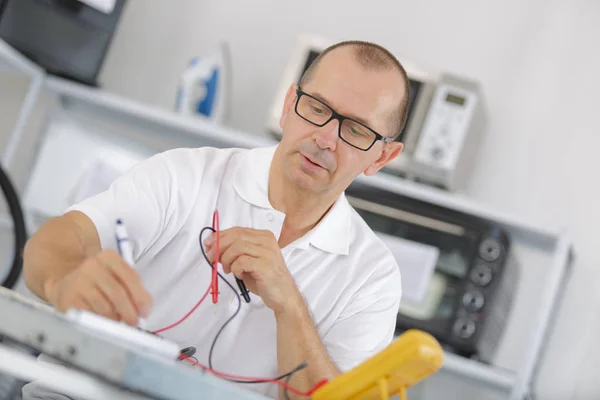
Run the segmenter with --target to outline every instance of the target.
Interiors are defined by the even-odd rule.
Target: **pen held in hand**
[[[119,253],[125,262],[132,268],[134,268],[133,248],[131,242],[124,224],[120,218],[116,222],[115,232],[116,236],[116,240]],[[141,329],[146,329],[146,321],[143,317],[138,317],[138,327]]]
[[[134,268],[133,251],[130,240],[125,227],[122,220],[118,219],[116,225],[115,231],[116,235],[116,239],[119,252],[124,261],[131,267]]]

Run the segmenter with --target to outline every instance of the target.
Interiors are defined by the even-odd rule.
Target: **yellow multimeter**
[[[311,400],[372,400],[387,399],[399,393],[402,400],[405,398],[405,390],[426,377],[436,372],[442,365],[444,358],[444,353],[438,341],[431,335],[419,330],[412,329],[405,332],[381,352],[349,371],[335,378],[315,391],[311,396]]]

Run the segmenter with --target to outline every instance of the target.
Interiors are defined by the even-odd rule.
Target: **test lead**
[[[251,299],[250,298],[248,289],[246,287],[244,282],[240,279],[236,277],[236,281],[239,288],[241,292],[241,295],[247,303],[250,303]]]

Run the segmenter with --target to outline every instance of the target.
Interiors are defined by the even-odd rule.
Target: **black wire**
[[[0,164],[0,186],[7,202],[13,223],[14,239],[12,264],[8,273],[3,282],[0,282],[0,285],[10,289],[15,287],[22,272],[23,267],[22,252],[28,237],[22,206],[20,202],[19,196],[11,179]]]
[[[291,400],[288,393],[288,389],[286,385],[284,388],[284,394],[285,400]],[[291,379],[292,375],[288,375],[285,382],[287,386],[289,383]]]
[[[212,354],[217,341],[220,335],[227,325],[236,317],[240,310],[241,306],[241,301],[240,296],[234,287],[217,271],[218,276],[229,286],[236,296],[238,303],[237,309],[234,313],[221,327],[214,338],[210,348],[208,360],[209,368],[213,371],[212,362]],[[204,257],[211,269],[214,269],[214,267],[206,254],[202,240],[202,235],[206,230],[215,231],[212,227],[205,227],[200,231],[199,239],[201,251]],[[295,373],[307,367],[308,363],[307,362],[303,362],[291,371],[275,378],[272,380],[280,380],[284,378],[290,378]],[[258,383],[269,383],[262,380],[239,380],[223,377],[232,382],[253,384]]]

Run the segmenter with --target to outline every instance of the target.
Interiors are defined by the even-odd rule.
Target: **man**
[[[271,378],[286,373],[307,361],[308,367],[292,375],[289,385],[304,391],[353,367],[385,348],[392,341],[401,292],[400,271],[391,253],[349,205],[343,192],[359,174],[372,175],[401,152],[402,144],[393,140],[405,125],[408,100],[408,80],[404,69],[388,51],[372,43],[342,42],[324,51],[307,71],[298,86],[292,83],[287,93],[280,121],[284,133],[281,142],[273,148],[246,149],[175,149],[149,158],[118,179],[107,191],[70,208],[64,215],[49,221],[29,240],[24,253],[24,276],[31,290],[63,311],[74,306],[134,325],[138,317],[147,317],[148,329],[154,331],[170,325],[191,310],[210,284],[211,270],[200,252],[199,233],[203,227],[210,226],[214,209],[220,213],[220,260],[225,277],[237,289],[235,277],[241,278],[251,293],[251,303],[242,302],[241,310],[225,329],[209,353],[215,336],[238,307],[237,296],[221,280],[217,305],[208,298],[184,322],[160,334],[184,346],[196,346],[198,361],[207,366],[210,354],[213,369],[230,374]],[[124,221],[133,244],[134,267],[127,265],[115,251],[114,226],[116,219]],[[278,388],[274,384],[245,385],[249,388],[277,398]],[[211,260],[215,253],[215,236],[207,234],[201,238]]]

